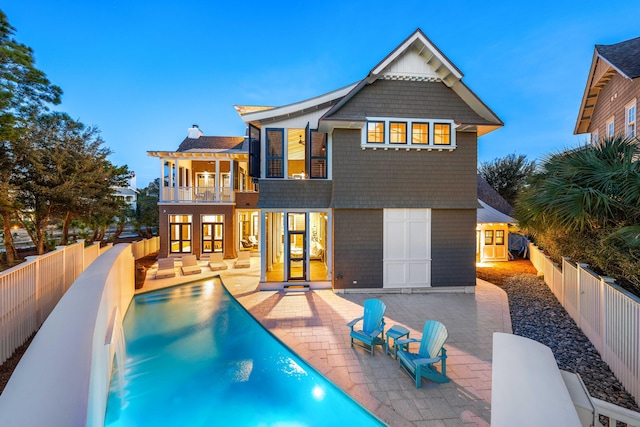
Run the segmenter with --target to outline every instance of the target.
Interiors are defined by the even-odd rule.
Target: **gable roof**
[[[481,207],[477,209],[477,223],[518,223],[515,219],[495,209],[484,202],[482,200],[478,199]]]
[[[337,117],[336,113],[350,100],[365,87],[379,79],[422,81],[440,81],[450,88],[477,114],[486,122],[481,124],[473,123],[470,127],[476,128],[479,136],[503,126],[503,122],[462,82],[463,74],[428,38],[419,28],[406,39],[370,71],[366,78],[362,80],[345,96],[328,111],[320,120],[329,121],[333,119],[338,122],[345,119]]]
[[[198,138],[185,138],[179,146],[177,150],[179,152],[193,151],[210,150],[243,150],[243,144],[246,138],[242,136],[229,137],[225,136],[201,136]]]
[[[381,78],[420,81],[440,81],[450,88],[477,114],[484,120],[479,124],[474,123],[469,125],[478,131],[479,136],[503,126],[503,122],[462,82],[463,73],[425,36],[422,30],[418,29],[374,67],[365,78],[360,81],[317,97],[284,106],[258,110],[254,107],[248,108],[236,105],[236,109],[245,123],[268,122],[299,115],[324,108],[328,109],[319,121],[337,123],[342,127],[361,127],[365,117],[360,117],[345,121],[343,118],[330,117],[366,86]]]
[[[513,215],[514,211],[513,207],[492,187],[489,184],[479,173],[477,176],[477,192],[478,198],[493,208],[506,215]]]
[[[614,76],[616,73],[625,78],[632,80],[640,77],[640,37],[610,45],[595,45],[593,57],[576,124],[574,130],[574,134],[578,134],[590,132],[591,118],[601,90]]]

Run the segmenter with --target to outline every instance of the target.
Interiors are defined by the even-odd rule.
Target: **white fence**
[[[613,279],[597,275],[588,269],[586,264],[574,263],[567,259],[563,259],[561,268],[533,244],[529,243],[530,260],[537,271],[544,273],[544,281],[577,324],[599,352],[602,358],[636,401],[640,401],[640,299],[614,284]]]
[[[0,397],[0,426],[43,426],[54,427],[83,426],[94,427],[103,426],[113,364],[124,367],[124,337],[122,327],[122,319],[134,294],[134,261],[129,244],[119,244],[97,259],[86,271],[82,273],[65,294],[45,322],[17,367]]]
[[[137,260],[147,255],[155,253],[159,251],[160,243],[160,238],[157,236],[152,238],[132,243],[131,246],[133,255],[135,260]]]
[[[111,244],[101,248],[99,242],[85,248],[83,239],[73,245],[57,247],[55,251],[39,256],[27,257],[25,262],[0,273],[0,364],[7,360],[19,346],[23,344],[43,323],[61,298],[82,272],[102,254],[112,248]],[[137,242],[134,257],[137,259],[157,251],[159,238],[155,237],[147,241]]]

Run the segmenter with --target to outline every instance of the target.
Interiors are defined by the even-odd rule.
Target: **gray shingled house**
[[[640,95],[640,37],[614,44],[595,46],[593,57],[575,128],[573,134],[591,133],[592,142],[597,142],[600,138],[619,135],[637,137],[637,100]]]
[[[361,81],[318,97],[279,107],[235,107],[248,128],[249,149],[248,172],[259,189],[257,208],[260,214],[254,228],[261,232],[258,241],[261,257],[261,289],[278,289],[289,286],[331,287],[336,291],[373,289],[412,292],[441,288],[451,291],[473,292],[475,284],[477,184],[477,138],[500,127],[504,124],[463,82],[460,70],[418,29],[380,62]]]

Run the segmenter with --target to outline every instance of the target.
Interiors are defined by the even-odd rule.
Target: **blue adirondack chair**
[[[445,383],[451,381],[446,375],[446,352],[444,344],[448,337],[446,327],[440,322],[433,320],[429,320],[425,323],[422,337],[420,340],[413,338],[395,341],[395,350],[400,364],[409,375],[416,380],[416,388],[420,388],[422,377],[438,383]],[[420,342],[418,353],[412,353],[409,349],[409,343]],[[440,361],[441,363],[441,373],[437,372],[433,365]]]
[[[360,341],[362,344],[356,342],[355,344],[369,351],[373,357],[375,345],[384,346],[384,330],[385,322],[383,317],[387,306],[381,301],[377,299],[369,299],[364,301],[364,315],[353,320],[347,324],[351,329],[350,335],[351,339],[351,348],[354,344],[354,340]],[[362,329],[358,330],[354,328],[356,324],[362,320]]]

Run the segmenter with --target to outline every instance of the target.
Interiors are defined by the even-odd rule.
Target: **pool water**
[[[380,421],[302,360],[266,330],[231,296],[217,278],[138,295],[133,300],[125,318],[126,362],[115,369],[125,369],[118,375],[114,373],[106,413],[105,426],[333,426],[349,423],[356,426],[383,425]]]

